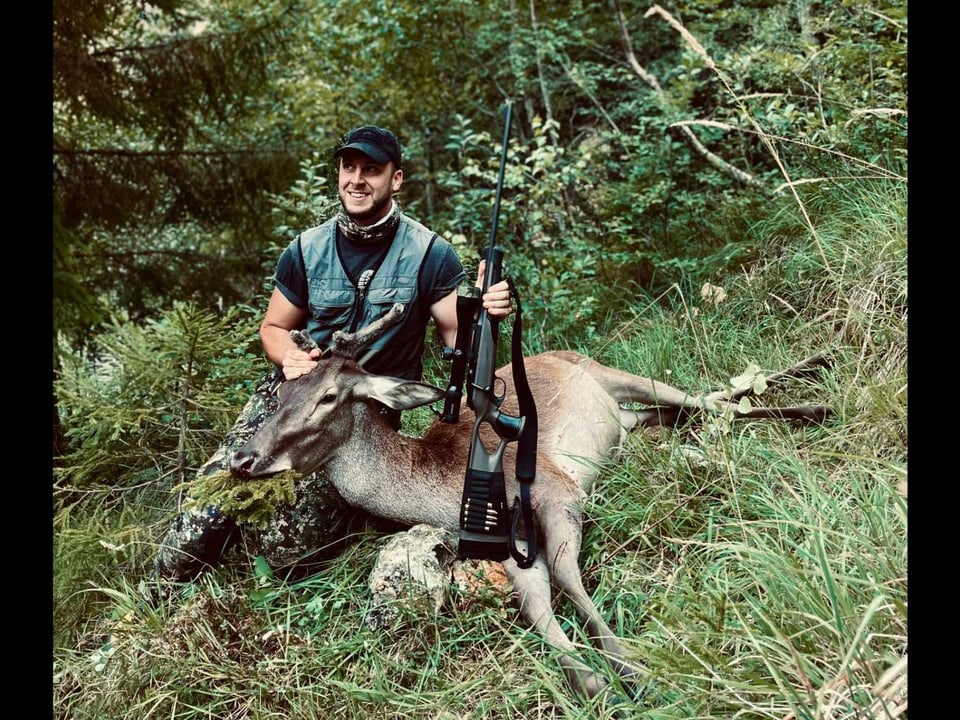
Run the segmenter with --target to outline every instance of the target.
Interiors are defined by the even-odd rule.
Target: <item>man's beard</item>
[[[386,207],[391,203],[391,196],[385,195],[382,199],[376,202],[370,209],[358,213],[354,213],[347,210],[342,194],[340,196],[341,205],[346,215],[357,224],[361,224],[381,214]]]

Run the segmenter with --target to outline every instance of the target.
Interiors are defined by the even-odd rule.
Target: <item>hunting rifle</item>
[[[440,422],[457,424],[465,377],[468,388],[467,404],[475,416],[461,505],[458,553],[460,557],[502,561],[512,554],[520,567],[530,567],[536,555],[536,533],[531,505],[530,487],[536,475],[537,418],[535,405],[526,379],[521,346],[521,311],[518,294],[508,277],[508,285],[518,304],[513,334],[512,363],[520,415],[514,416],[499,410],[505,394],[497,395],[494,389],[499,320],[482,307],[481,296],[501,280],[503,248],[495,246],[511,119],[511,104],[509,100],[505,107],[505,126],[482,289],[472,285],[458,288],[457,307],[458,329],[455,348],[445,348],[444,358],[452,360],[451,380],[445,392],[445,403]],[[502,459],[506,444],[518,440],[516,474],[521,493],[514,499],[512,515],[507,503]],[[488,423],[499,438],[498,446],[491,453],[481,441],[480,431],[482,423]],[[516,539],[521,516],[524,522],[527,538],[526,554],[517,546]]]

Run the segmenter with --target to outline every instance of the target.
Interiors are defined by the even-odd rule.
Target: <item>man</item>
[[[373,373],[420,380],[427,325],[432,318],[446,347],[455,347],[457,330],[456,291],[466,274],[450,243],[403,213],[393,195],[400,190],[403,180],[401,149],[394,133],[373,124],[351,129],[333,155],[338,164],[338,193],[343,211],[323,224],[307,230],[290,243],[278,261],[272,294],[259,331],[263,349],[276,368],[263,379],[219,449],[198,472],[202,476],[226,470],[231,453],[253,435],[276,408],[276,390],[283,379],[291,380],[309,372],[317,363],[321,350],[301,351],[289,336],[292,329],[305,330],[323,349],[337,329],[353,332],[386,313],[395,302],[405,303],[404,319],[371,345],[362,366]],[[267,530],[247,534],[255,552],[264,556],[275,570],[284,569],[299,574],[310,567],[310,561],[323,558],[335,547],[359,512],[348,507],[320,472],[299,480],[293,506],[280,508],[274,521]],[[242,538],[238,525],[214,507],[182,511],[163,539],[155,564],[158,578],[189,580],[206,567],[216,564],[225,552]],[[511,312],[509,287],[505,280],[493,285],[481,300],[491,315],[503,318]],[[381,408],[395,429],[400,430],[400,412]],[[483,261],[475,284],[482,287]]]

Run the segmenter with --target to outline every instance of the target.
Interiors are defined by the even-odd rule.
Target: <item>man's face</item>
[[[390,209],[392,194],[400,189],[402,181],[402,170],[395,168],[391,162],[384,164],[379,163],[359,151],[350,150],[343,153],[340,157],[338,184],[339,197],[346,213],[353,221],[362,226],[373,224],[384,217]]]

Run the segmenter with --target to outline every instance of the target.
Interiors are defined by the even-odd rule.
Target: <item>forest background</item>
[[[337,210],[331,151],[349,128],[371,122],[395,129],[404,148],[403,209],[453,242],[471,273],[488,241],[505,100],[515,103],[497,241],[523,300],[525,350],[576,348],[597,359],[694,391],[716,390],[751,367],[770,373],[816,352],[831,352],[833,373],[805,392],[837,409],[841,421],[819,435],[772,423],[762,430],[695,428],[655,446],[637,439],[625,471],[610,471],[584,534],[589,588],[633,637],[653,683],[643,702],[660,707],[660,717],[856,717],[897,717],[906,707],[906,334],[907,2],[855,0],[692,0],[688,2],[371,2],[58,0],[53,7],[53,510],[54,694],[60,717],[226,717],[325,716],[317,707],[333,701],[355,717],[606,717],[604,708],[578,708],[556,682],[548,652],[497,608],[481,604],[447,623],[493,628],[466,640],[445,635],[400,639],[414,660],[387,643],[363,671],[355,659],[322,672],[294,655],[291,638],[361,636],[362,583],[347,559],[304,586],[227,568],[200,591],[217,612],[187,632],[172,616],[140,618],[122,647],[106,627],[129,615],[180,486],[209,457],[267,367],[256,335],[278,254],[297,233]],[[285,668],[278,683],[241,641],[223,636],[222,617],[243,617],[265,634],[286,612]],[[744,486],[729,456],[804,485],[781,491],[798,505]],[[716,579],[730,552],[779,578]],[[677,460],[695,439],[707,458],[721,446],[725,461],[708,472]],[[426,376],[442,386],[449,371],[432,339]],[[371,531],[352,550],[368,568],[379,538]],[[817,618],[817,630],[789,628],[799,618]],[[461,674],[441,664],[440,654],[470,670]],[[388,684],[372,691],[362,672]]]

